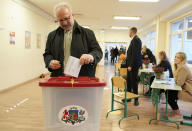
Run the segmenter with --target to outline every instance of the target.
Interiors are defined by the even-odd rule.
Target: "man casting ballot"
[[[102,51],[98,43],[92,30],[86,29],[81,26],[74,20],[74,16],[73,16],[71,7],[67,4],[65,3],[61,3],[57,5],[56,5],[54,10],[56,15],[57,21],[61,25],[57,29],[49,33],[46,45],[45,53],[43,54],[46,67],[51,73],[51,77],[62,76],[64,75],[64,69],[67,63],[69,56],[72,56],[80,59],[80,63],[82,66],[80,71],[79,76],[85,76],[94,77],[95,75],[95,68],[97,64],[101,59],[103,55]]]

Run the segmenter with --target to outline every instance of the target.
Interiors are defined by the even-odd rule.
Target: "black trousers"
[[[168,102],[172,109],[173,110],[178,110],[179,108],[177,103],[178,97],[178,91],[170,90],[168,92]]]
[[[149,90],[151,93],[152,89],[151,86],[155,78],[155,76],[152,76],[150,79],[150,85]]]
[[[135,93],[133,94],[138,94],[138,79],[139,81],[138,77],[138,73],[139,69],[137,70],[127,71],[127,91],[130,92]],[[137,98],[136,100],[138,100]]]

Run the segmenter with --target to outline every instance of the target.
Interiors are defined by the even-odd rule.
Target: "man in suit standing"
[[[56,18],[59,23],[60,26],[55,30],[49,33],[46,45],[45,53],[43,54],[46,67],[51,73],[51,77],[63,76],[64,69],[68,60],[69,56],[72,56],[80,59],[80,64],[82,65],[79,76],[85,76],[94,77],[95,75],[95,71],[97,63],[100,61],[103,55],[102,51],[96,39],[93,31],[82,27],[74,20],[74,16],[73,16],[71,7],[66,3],[60,3],[54,7],[56,8],[54,9]]]
[[[141,51],[142,43],[140,39],[137,35],[137,28],[133,27],[130,30],[129,36],[130,36],[132,40],[131,41],[131,42],[127,51],[126,66],[128,70],[127,73],[127,91],[129,92],[133,92],[134,94],[138,94],[138,73],[140,66],[141,68],[142,62],[142,58]],[[137,105],[138,107],[139,103],[138,98],[137,100],[136,98],[134,103],[136,107]]]

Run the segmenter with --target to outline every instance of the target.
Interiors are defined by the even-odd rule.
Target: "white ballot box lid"
[[[40,81],[39,84],[39,86],[44,87],[102,87],[106,86],[106,82],[102,82],[97,78],[93,77],[95,78],[83,77],[74,78],[72,77],[67,76],[63,77],[52,77],[49,79],[44,81]]]

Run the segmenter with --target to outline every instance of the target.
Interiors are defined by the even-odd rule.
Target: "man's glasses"
[[[59,23],[67,21],[71,19],[71,16],[69,16],[69,17],[58,20],[55,20],[55,23],[61,22]]]

